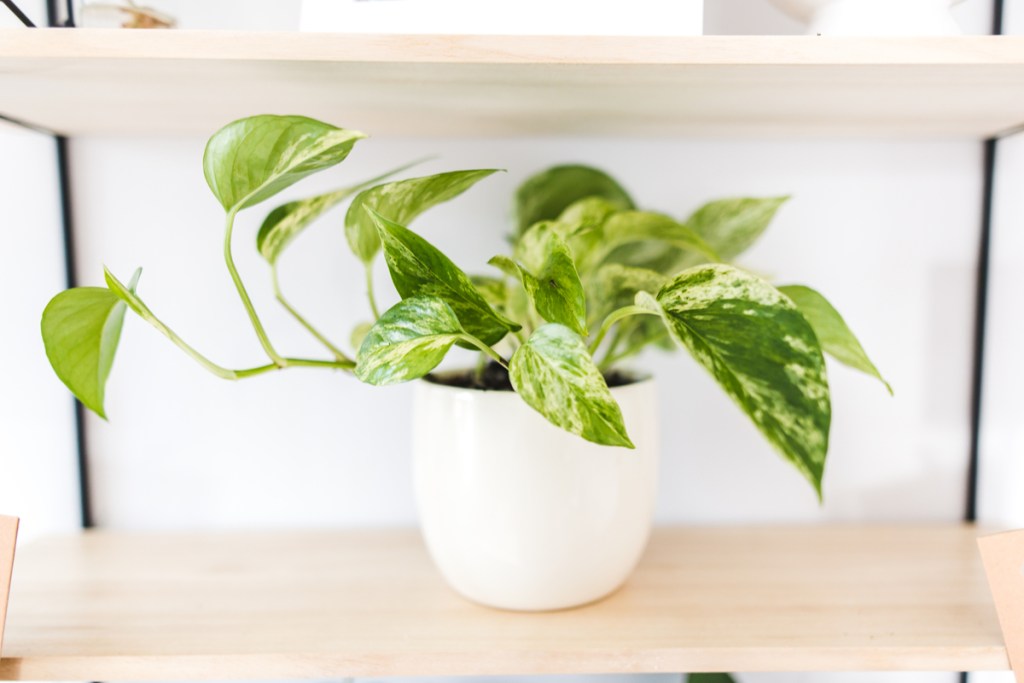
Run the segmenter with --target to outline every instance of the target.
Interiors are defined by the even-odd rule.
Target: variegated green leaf
[[[367,207],[366,209],[373,218],[382,242],[385,258],[395,287],[403,298],[423,296],[440,298],[452,308],[465,331],[489,345],[497,343],[510,331],[517,331],[521,327],[506,318],[492,308],[477,290],[468,276],[443,254],[420,236]]]
[[[506,308],[508,301],[508,295],[506,283],[503,279],[499,278],[481,275],[471,275],[470,280],[487,303],[492,306],[495,310],[502,311]]]
[[[540,222],[530,228],[516,246],[516,254],[522,263],[519,274],[522,282],[539,315],[546,321],[562,323],[582,335],[586,336],[586,301],[583,287],[569,248],[558,232],[556,224],[549,222]],[[508,268],[497,264],[508,272]]]
[[[642,291],[655,294],[668,282],[669,278],[657,272],[641,268],[637,268],[615,263],[602,265],[595,273],[589,288],[588,306],[592,320],[601,320],[614,310],[633,304],[637,292]]]
[[[634,448],[626,432],[620,409],[612,396],[602,375],[595,365],[582,338],[566,326],[550,322],[538,328],[523,345],[518,348],[510,360],[509,369],[512,384],[523,400],[555,425],[595,443]]]
[[[777,288],[785,295],[794,302],[813,329],[824,351],[843,364],[877,378],[892,395],[892,389],[869,358],[858,340],[839,313],[820,293],[806,286],[792,285]]]
[[[751,246],[768,226],[778,210],[789,198],[785,196],[764,198],[734,198],[712,201],[699,208],[686,220],[686,225],[698,235],[724,260],[731,260]]]
[[[463,336],[464,332],[452,308],[441,299],[433,297],[411,297],[401,301],[383,314],[368,332],[359,349],[355,374],[363,382],[375,385],[386,385],[409,381],[425,376],[440,363],[453,344]]]
[[[263,222],[257,235],[257,249],[272,266],[283,251],[300,232],[330,209],[362,189],[379,182],[410,167],[413,164],[407,164],[384,174],[350,187],[305,199],[289,202],[274,209]]]
[[[518,228],[517,234],[521,234],[538,221],[556,219],[565,209],[579,200],[590,197],[601,197],[621,209],[632,209],[635,205],[626,191],[611,177],[598,169],[581,165],[564,165],[554,167],[530,177],[516,191],[516,216]]]
[[[460,195],[481,180],[497,172],[496,168],[451,172],[393,182],[377,186],[361,192],[353,201],[346,214],[345,221],[346,238],[354,254],[365,263],[371,263],[380,248],[380,242],[375,224],[366,207],[400,225],[407,226],[418,216],[430,208]]]
[[[227,212],[237,211],[265,200],[309,175],[337,164],[345,159],[357,141],[366,137],[363,133],[342,129],[304,116],[259,115],[238,120],[225,126],[212,136],[207,144],[203,160],[205,177],[210,188]]]
[[[705,261],[716,261],[720,260],[716,252],[688,227],[663,214],[643,211],[624,211],[609,217],[601,229],[601,238],[599,248],[590,253],[588,260],[580,262],[580,271],[589,272],[604,262],[621,246],[639,242],[652,242],[651,248],[658,251],[675,247],[700,256]]]
[[[97,287],[80,287],[64,291],[56,295],[44,309],[41,322],[41,331],[47,357],[58,377],[84,405],[102,418],[106,419],[104,406],[105,386],[111,370],[120,338],[126,306],[117,295],[109,289]],[[141,270],[136,270],[129,286],[132,290],[136,286]]]
[[[829,391],[821,349],[813,330],[791,301],[762,280],[730,266],[717,264],[700,266],[683,272],[659,292],[657,298],[670,331],[715,378],[727,393],[736,401],[773,445],[808,478],[819,495],[827,450],[831,412]]]
[[[350,344],[352,348],[358,350],[362,344],[373,325],[373,323],[364,321],[359,323],[353,328],[349,338]]]

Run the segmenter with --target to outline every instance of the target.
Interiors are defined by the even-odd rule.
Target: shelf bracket
[[[978,542],[989,584],[994,600],[1010,664],[1018,683],[1024,683],[1024,529],[981,537]]]
[[[16,517],[0,516],[0,655],[2,655],[2,647],[8,600],[12,575],[19,519]]]

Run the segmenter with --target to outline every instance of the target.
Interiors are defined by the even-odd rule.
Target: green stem
[[[339,348],[334,345],[296,310],[285,298],[280,288],[277,268],[276,263],[271,265],[272,283],[275,296],[278,301],[301,325],[332,353],[337,361],[346,362],[353,362]]]
[[[603,370],[610,364],[610,360],[614,355],[622,340],[622,327],[617,327],[611,339],[611,340],[607,346],[602,361],[598,363],[598,367]]]
[[[508,365],[502,357],[490,347],[481,340],[471,334],[465,333],[459,336],[464,340],[472,344],[478,348],[507,370],[508,369]]]
[[[589,351],[592,356],[596,353],[601,343],[613,325],[623,319],[635,315],[657,315],[656,313],[640,306],[630,305],[614,311],[607,316],[600,330],[594,340],[589,347]]]
[[[271,344],[254,308],[250,298],[238,272],[233,259],[231,246],[234,220],[236,213],[234,209],[227,213],[224,246],[224,257],[228,270],[250,319],[257,336],[265,352],[276,365],[283,367],[285,359],[277,353]]]
[[[374,285],[372,268],[372,264],[368,263],[364,265],[366,286],[368,299],[372,314],[376,322],[380,317],[380,313],[376,301],[374,291]]]

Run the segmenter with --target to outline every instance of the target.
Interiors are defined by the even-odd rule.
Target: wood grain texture
[[[12,576],[19,522],[18,517],[0,516],[0,656],[3,651],[3,642],[8,604],[8,599]]]
[[[97,533],[40,541],[24,549],[17,568],[9,618],[7,658],[0,660],[0,679],[83,680],[329,678],[349,676],[797,670],[1006,670],[1007,658],[971,528],[958,526],[888,527],[799,527],[658,529],[636,574],[612,597],[584,608],[543,614],[501,612],[471,604],[450,591],[431,564],[416,531],[390,531],[199,535]]]
[[[1010,663],[1014,670],[1017,683],[1024,683],[1024,529],[983,537],[978,540],[980,551],[1008,652]]]
[[[209,134],[231,120],[256,113],[301,113],[377,135],[495,136],[500,135],[955,136],[986,137],[1024,124],[1024,37],[885,38],[759,37],[592,37],[420,36],[167,31],[0,29],[0,113],[69,134]]]

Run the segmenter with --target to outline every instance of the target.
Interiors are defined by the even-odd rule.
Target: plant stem
[[[588,349],[592,357],[596,352],[610,329],[614,324],[623,319],[635,315],[657,315],[657,313],[635,305],[630,305],[614,311],[607,316],[600,330]]]
[[[277,267],[275,262],[271,267],[272,279],[272,283],[275,297],[282,306],[311,334],[332,353],[337,361],[346,362],[353,362],[339,348],[334,345],[296,310],[285,298],[280,288]]]
[[[367,295],[371,311],[375,321],[380,318],[380,313],[375,299],[372,266],[372,264],[368,263],[363,265],[364,266]]]
[[[459,336],[464,340],[472,344],[478,348],[507,370],[508,369],[508,365],[502,357],[495,351],[481,340],[471,334],[465,333]]]
[[[236,213],[234,209],[227,213],[224,246],[224,257],[230,275],[238,292],[259,340],[265,352],[276,365],[283,367],[285,359],[273,348],[254,308],[250,298],[234,263],[231,246],[234,220]]]

